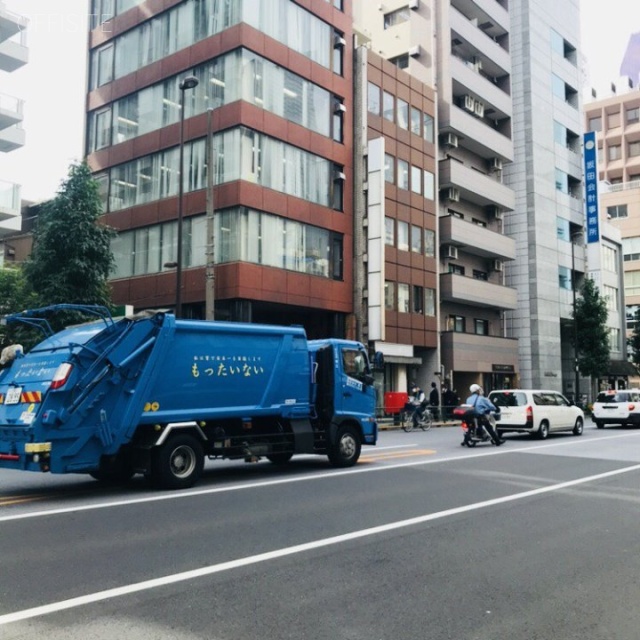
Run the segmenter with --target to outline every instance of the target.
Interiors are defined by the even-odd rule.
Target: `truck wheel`
[[[293,455],[293,452],[283,452],[271,454],[266,456],[268,460],[274,464],[279,465],[283,465],[289,462]]]
[[[151,472],[151,481],[156,487],[166,489],[182,489],[192,487],[201,476],[204,465],[204,452],[201,442],[193,436],[188,434],[179,434],[169,438],[165,443],[152,451]]]
[[[359,458],[361,450],[361,441],[357,431],[353,426],[345,425],[338,429],[337,435],[335,443],[331,444],[328,454],[329,460],[333,466],[340,467],[347,467],[355,465]]]

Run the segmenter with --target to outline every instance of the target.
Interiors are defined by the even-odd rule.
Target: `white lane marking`
[[[478,457],[516,453],[523,453],[544,448],[552,448],[573,444],[575,445],[593,443],[594,439],[572,438],[566,441],[546,443],[517,449],[501,448],[494,448],[490,450],[476,449],[472,451],[466,450],[464,454],[438,458],[432,458],[410,462],[405,462],[375,467],[367,465],[361,465],[354,468],[341,470],[333,469],[325,472],[287,478],[205,489],[197,489],[166,494],[155,495],[132,499],[125,499],[95,504],[82,505],[0,516],[0,523],[3,522],[109,508],[180,499],[227,492],[268,487],[298,482],[329,479],[342,476],[363,473],[390,471],[406,467],[474,459]],[[600,437],[596,441],[634,436],[640,436],[640,432],[632,434],[625,434]],[[380,449],[376,447],[371,449],[371,454]]]
[[[384,533],[468,512],[544,494],[635,471],[640,471],[640,464],[633,466],[581,478],[460,507],[453,508],[438,512],[313,541],[251,556],[127,585],[11,613],[0,615],[0,626],[28,619],[46,615],[134,593],[170,585],[288,556]]]

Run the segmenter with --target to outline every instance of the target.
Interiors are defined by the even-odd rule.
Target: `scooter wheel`
[[[477,444],[475,440],[470,440],[467,442],[467,446],[471,448],[476,446],[476,444]]]

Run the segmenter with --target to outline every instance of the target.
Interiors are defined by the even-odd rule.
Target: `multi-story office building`
[[[575,389],[575,361],[572,343],[573,290],[585,274],[583,179],[581,144],[581,71],[579,65],[579,8],[577,0],[559,3],[548,0],[536,0],[528,3],[510,3],[511,31],[510,43],[511,59],[514,70],[512,77],[514,162],[505,167],[505,182],[516,192],[515,210],[505,217],[505,230],[516,242],[515,260],[506,267],[507,283],[518,290],[518,303],[507,315],[507,328],[510,335],[518,338],[521,387],[554,389],[573,396]]]
[[[111,282],[116,302],[140,308],[172,307],[176,300],[177,221],[182,213],[182,315],[205,318],[207,262],[215,259],[215,319],[304,324],[310,337],[354,335],[353,297],[353,246],[352,19],[349,0],[245,0],[216,3],[187,0],[104,2],[93,0],[94,23],[90,35],[89,92],[87,98],[87,155],[105,196],[105,221],[120,232],[113,246],[118,266]],[[213,233],[207,229],[207,194],[215,207]]]
[[[437,243],[439,250],[439,327],[441,338],[441,366],[444,377],[461,391],[476,381],[488,389],[518,384],[518,343],[506,335],[504,313],[517,307],[516,291],[504,283],[505,264],[515,258],[515,242],[504,234],[503,220],[508,219],[515,207],[514,192],[503,183],[504,166],[513,160],[510,39],[509,9],[506,1],[493,2],[453,0],[390,0],[374,7],[364,0],[354,3],[357,29],[369,42],[370,49],[422,81],[437,86],[437,130],[439,134],[438,172],[439,216]]]
[[[612,372],[609,377],[616,379],[621,375],[625,376],[630,384],[639,385],[640,379],[633,368],[614,360],[625,360],[625,335],[631,332],[635,323],[635,314],[640,305],[640,90],[636,89],[585,104],[585,130],[596,132],[598,151],[599,194],[601,221],[606,221],[618,229],[622,239],[624,286],[616,285],[620,289],[624,289],[622,299],[625,306],[626,328],[612,332]],[[611,315],[614,291],[602,292],[608,299]],[[609,262],[619,263],[618,255],[609,255]],[[613,347],[624,355],[616,357]]]
[[[4,3],[0,0],[0,75],[15,71],[28,62],[28,50],[26,42],[27,19],[22,16],[9,11]],[[22,127],[23,115],[23,100],[13,96],[0,93],[0,153],[7,153],[25,145],[25,132]],[[21,203],[20,186],[0,177],[0,237],[20,230],[21,212]]]
[[[426,387],[439,369],[437,306],[438,292],[436,245],[437,216],[436,212],[435,97],[433,89],[361,45],[357,50],[355,69],[355,180],[362,187],[355,196],[355,248],[356,317],[363,320],[358,337],[372,346],[372,351],[384,354],[385,363],[384,390],[389,391],[406,390],[412,378]]]

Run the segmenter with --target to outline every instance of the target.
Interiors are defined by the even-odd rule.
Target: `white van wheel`
[[[577,436],[578,436],[582,435],[583,431],[584,425],[582,418],[577,418],[576,421],[575,425],[573,429],[573,434]]]
[[[545,419],[540,425],[538,432],[538,437],[543,440],[548,438],[549,434],[549,424]]]

